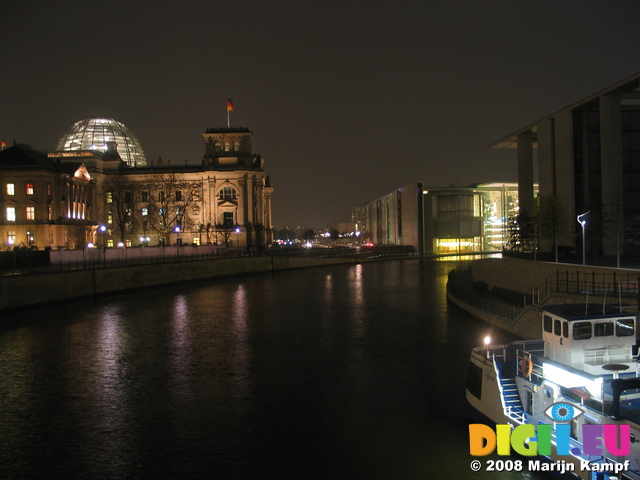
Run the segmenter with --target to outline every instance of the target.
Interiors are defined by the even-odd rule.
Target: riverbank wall
[[[373,260],[340,257],[330,258],[325,257],[250,256],[242,257],[115,267],[75,270],[37,274],[4,276],[0,278],[0,312],[4,312],[37,305],[60,303],[70,300],[89,298],[141,289],[173,284],[190,283],[218,278],[303,268],[359,263]]]
[[[514,299],[519,294],[522,300],[516,315],[508,316],[499,313],[499,309],[488,309],[466,300],[464,296],[454,293],[454,289],[447,289],[448,301],[492,326],[506,331],[525,339],[541,338],[541,316],[540,311],[544,306],[562,303],[573,303],[598,302],[617,303],[621,298],[610,293],[595,292],[596,288],[587,280],[606,277],[620,280],[616,288],[638,289],[640,270],[636,269],[618,268],[544,262],[510,258],[485,258],[471,262],[469,288],[474,288],[493,303],[497,304],[505,301],[505,291]],[[630,306],[626,309],[633,312],[638,312],[638,297],[626,295],[622,302]],[[560,291],[572,282],[572,288],[577,291]],[[456,276],[450,276],[449,282],[460,281]]]

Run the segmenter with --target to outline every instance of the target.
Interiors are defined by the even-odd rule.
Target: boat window
[[[544,315],[543,320],[543,327],[545,332],[552,332],[552,319],[550,316],[546,315]]]
[[[590,339],[592,334],[591,331],[591,322],[576,322],[573,326],[573,340],[579,340]]]
[[[554,322],[554,333],[556,336],[560,336],[561,334],[561,322],[559,319],[555,319]]]
[[[612,322],[606,322],[604,323],[598,323],[594,324],[594,336],[598,337],[607,336],[612,336],[614,330]]]
[[[616,336],[634,336],[634,319],[618,319],[616,322]]]
[[[562,327],[563,330],[562,335],[564,338],[568,338],[569,336],[569,322],[565,321],[564,320]]]

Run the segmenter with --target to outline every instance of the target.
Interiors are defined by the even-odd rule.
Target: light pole
[[[107,231],[107,227],[104,225],[100,225],[99,229],[99,233],[102,239],[103,260],[103,266],[106,266],[106,243],[105,232]]]
[[[582,231],[582,264],[586,266],[586,246],[585,227],[587,223],[587,218],[590,211],[584,213],[577,216],[577,222],[581,225]]]

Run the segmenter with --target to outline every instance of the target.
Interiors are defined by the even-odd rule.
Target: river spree
[[[194,285],[157,289],[0,316],[3,323],[12,322],[0,335],[0,478],[93,478],[320,479],[538,479],[531,474],[471,472],[464,395],[469,349],[482,342],[487,326],[445,302],[446,273],[457,264],[451,261],[402,260],[231,278]]]

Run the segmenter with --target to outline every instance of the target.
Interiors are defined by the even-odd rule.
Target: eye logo
[[[556,422],[569,422],[577,418],[585,412],[582,409],[564,402],[557,402],[550,406],[544,411],[545,415],[551,419]]]

